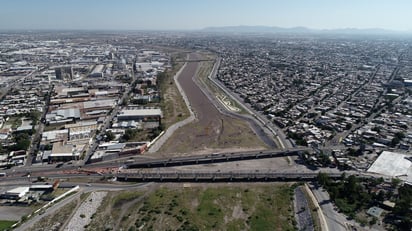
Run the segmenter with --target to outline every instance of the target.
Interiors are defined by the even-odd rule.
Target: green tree
[[[401,182],[401,180],[397,178],[393,178],[392,177],[391,184],[393,188],[397,188]]]
[[[30,145],[30,140],[31,138],[29,134],[27,133],[18,133],[14,135],[14,140],[16,143],[13,148],[15,151],[20,150],[27,150]]]
[[[328,174],[326,173],[319,172],[317,177],[318,181],[321,185],[326,187],[327,186],[331,184],[331,180]]]
[[[404,185],[398,189],[399,193],[399,197],[396,203],[396,205],[393,212],[395,216],[401,218],[401,222],[398,225],[398,229],[401,230],[408,230],[408,231],[412,230],[412,187],[406,184]]]
[[[128,129],[125,130],[125,134],[122,136],[122,140],[123,139],[126,141],[128,141],[134,138],[137,132],[137,130],[128,128]]]
[[[105,134],[105,141],[107,142],[111,141],[115,139],[115,136],[112,131],[108,130],[110,131],[106,131]]]

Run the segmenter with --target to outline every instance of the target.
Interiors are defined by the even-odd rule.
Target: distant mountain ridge
[[[355,28],[331,29],[312,29],[305,27],[296,27],[286,28],[273,26],[240,26],[233,26],[211,27],[207,27],[201,30],[205,32],[230,33],[292,33],[301,34],[308,33],[329,34],[327,33],[334,34],[394,34],[412,34],[412,31],[399,31],[376,28],[359,29]]]

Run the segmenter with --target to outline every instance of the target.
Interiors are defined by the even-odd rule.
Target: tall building
[[[73,67],[71,66],[60,66],[55,68],[56,79],[65,80],[72,80],[73,78]]]

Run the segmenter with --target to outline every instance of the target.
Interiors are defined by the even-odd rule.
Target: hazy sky
[[[0,29],[151,29],[155,30],[194,29],[199,29],[210,26],[258,25],[288,27],[303,26],[316,29],[358,28],[379,28],[399,30],[412,30],[412,0],[0,0]]]

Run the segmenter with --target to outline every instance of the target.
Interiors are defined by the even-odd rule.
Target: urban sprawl
[[[412,40],[405,37],[385,36],[309,34],[233,34],[198,32],[85,32],[56,31],[52,32],[0,32],[0,157],[1,179],[28,177],[31,186],[9,187],[0,194],[3,203],[17,202],[24,203],[46,197],[39,194],[53,192],[59,185],[61,177],[72,174],[98,174],[106,180],[143,181],[148,179],[178,181],[185,177],[187,181],[209,180],[284,181],[318,179],[311,189],[325,188],[340,211],[359,222],[371,225],[390,223],[398,227],[411,227],[410,217],[401,215],[409,213],[405,185],[412,185]],[[193,126],[193,142],[203,153],[192,153],[151,156],[150,148],[155,144],[160,147],[183,126]],[[219,139],[213,134],[224,134],[222,130],[239,126],[239,120],[248,124],[252,135],[262,140],[255,150],[237,146],[230,149],[223,145],[238,144],[242,131],[228,131],[228,139],[221,142],[223,147],[203,147],[202,139],[212,142]],[[206,164],[217,162],[231,162],[281,156],[289,163],[281,167],[267,167],[271,162],[243,169],[244,165],[224,167]],[[167,105],[163,97],[164,84],[178,88],[170,94],[175,105]],[[37,182],[47,181],[42,170],[55,177],[53,184],[31,184],[30,175],[35,173]],[[196,84],[183,86],[193,92],[184,92],[176,79],[181,73]],[[175,111],[173,124],[165,124],[166,110]],[[361,207],[369,217],[362,220],[358,215]],[[202,104],[210,110],[210,116],[200,110]],[[186,111],[176,108],[180,99]],[[170,170],[166,167],[176,165],[184,167]],[[185,142],[184,137],[173,145],[177,146]],[[184,169],[185,165],[198,165],[199,167]],[[91,194],[100,201],[105,196]],[[342,180],[331,184],[331,178]],[[350,199],[345,190],[352,190]],[[388,215],[384,220],[382,214],[385,210]],[[200,78],[201,72],[208,78]],[[188,96],[197,99],[189,101]],[[196,127],[193,121],[200,121]],[[187,133],[179,136],[192,136]],[[133,159],[142,156],[149,158]]]

